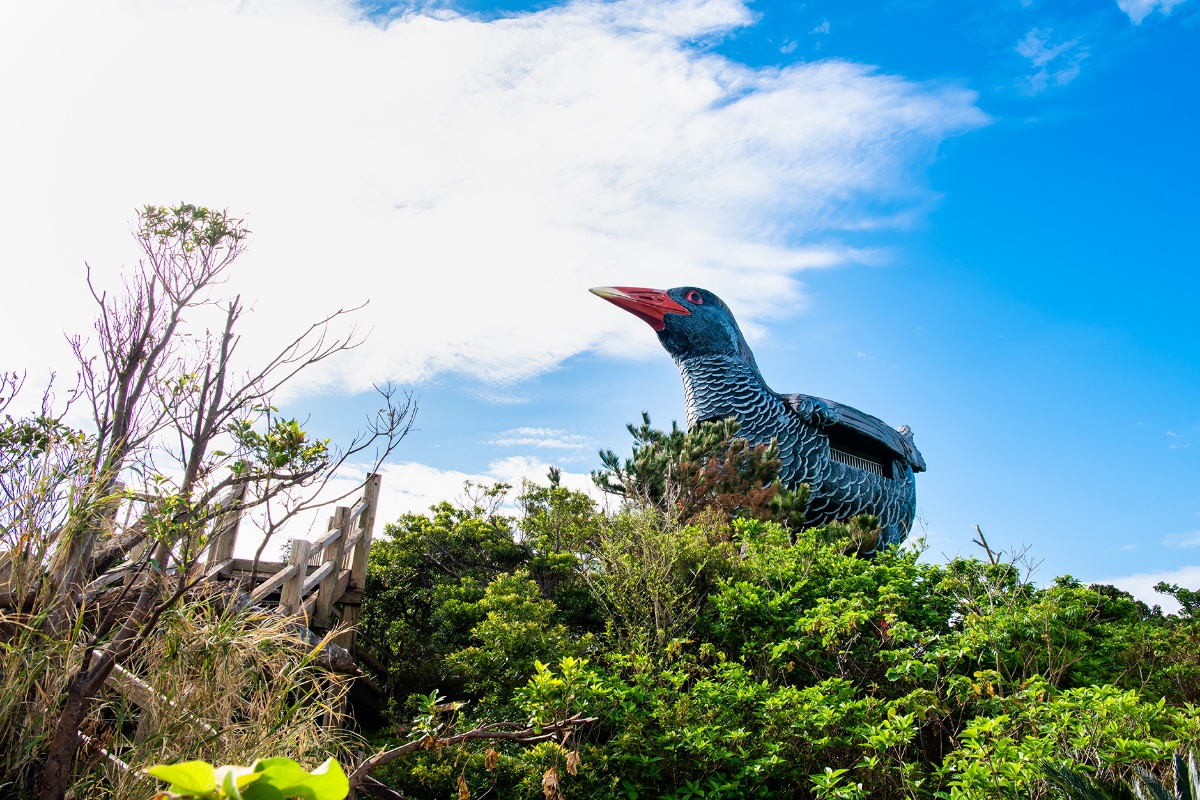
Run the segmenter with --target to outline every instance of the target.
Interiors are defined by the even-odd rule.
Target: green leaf
[[[144,770],[147,774],[169,783],[168,792],[173,794],[186,795],[205,800],[217,797],[217,784],[213,766],[203,761],[190,761],[172,765],[157,765]]]
[[[276,800],[287,797],[298,797],[307,800],[343,800],[349,793],[348,779],[337,761],[331,758],[310,773],[306,771],[296,762],[286,758],[273,758],[257,761],[254,767],[259,779],[242,792],[244,800]]]

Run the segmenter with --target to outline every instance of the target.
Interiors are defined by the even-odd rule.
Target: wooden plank
[[[138,706],[144,708],[152,704],[157,693],[147,684],[117,664],[113,668],[105,683]]]
[[[363,531],[357,529],[353,529],[345,544],[345,548],[350,548],[356,545],[363,538]]]
[[[328,577],[334,570],[335,565],[331,562],[326,562],[305,578],[301,595],[306,597],[317,585]]]
[[[233,561],[232,559],[227,559],[219,563],[211,564],[205,576],[205,580],[213,580],[223,575],[229,575]]]
[[[320,554],[332,544],[336,543],[342,535],[343,530],[334,523],[334,527],[332,527],[319,537],[311,542],[311,551],[313,555]],[[330,519],[337,519],[335,517]]]
[[[102,575],[85,587],[85,591],[89,594],[96,592],[114,583],[121,581],[127,577],[131,577],[136,572],[137,562],[123,565]],[[7,585],[0,587],[0,589],[8,589]]]
[[[359,516],[371,505],[368,493],[364,490],[364,495],[352,508],[349,515],[348,522],[351,526],[355,526],[358,521]],[[368,482],[377,475],[373,475],[367,477]]]
[[[303,604],[303,608],[306,615],[310,618],[314,615],[318,597],[318,593],[313,593],[306,598]],[[344,571],[339,577],[337,586],[341,587],[345,587],[349,579],[349,571]]]
[[[269,594],[277,588],[281,587],[284,583],[296,573],[296,569],[295,565],[287,565],[277,572],[268,580],[258,586],[250,595],[251,600],[257,600]]]
[[[351,570],[340,570],[339,574],[333,590],[334,594],[335,602],[340,603],[351,578]]]
[[[257,572],[261,575],[267,575],[276,573],[287,568],[288,564],[284,562],[276,562],[260,561],[258,567]],[[248,574],[253,570],[254,559],[234,558],[232,561],[232,570],[236,572],[244,572]]]
[[[382,674],[388,674],[388,667],[370,651],[360,647],[353,652],[354,657],[365,662]]]
[[[108,762],[123,771],[129,771],[130,767],[129,764],[119,758],[99,744],[95,739],[77,731],[77,735],[79,739],[85,746],[93,748],[105,757]]]

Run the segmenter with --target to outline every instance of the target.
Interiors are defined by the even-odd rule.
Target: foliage
[[[372,544],[365,592],[372,600],[364,604],[359,626],[374,639],[386,643],[392,652],[392,677],[401,700],[411,694],[426,694],[438,688],[443,672],[438,662],[446,653],[471,644],[471,630],[485,615],[478,603],[491,579],[526,565],[527,552],[515,539],[513,521],[492,513],[487,501],[508,489],[504,484],[489,488],[478,501],[461,508],[444,501],[433,508],[429,515],[406,515],[385,527],[385,535]],[[440,687],[449,691],[460,692],[460,683],[451,680]]]
[[[349,783],[337,760],[329,759],[311,772],[304,770],[302,766],[287,758],[258,759],[248,767],[229,765],[218,767],[203,761],[193,761],[176,764],[152,766],[144,771],[170,784],[166,792],[159,795],[165,798],[193,798],[197,800],[280,800],[297,797],[307,800],[343,800],[349,793]]]
[[[690,798],[1051,798],[1054,790],[1039,766],[1044,760],[1081,765],[1100,781],[1117,782],[1164,769],[1172,752],[1200,740],[1200,714],[1194,705],[1197,623],[1187,614],[1167,617],[1109,586],[1085,586],[1068,576],[1037,586],[1019,560],[958,558],[942,565],[922,561],[920,546],[875,552],[879,522],[867,516],[798,533],[774,521],[733,514],[717,505],[686,524],[653,504],[630,504],[615,514],[602,514],[552,480],[550,486],[524,488],[520,519],[490,518],[485,546],[471,555],[462,526],[473,517],[462,512],[442,533],[469,574],[450,577],[409,542],[405,581],[438,573],[439,589],[430,595],[429,682],[468,702],[455,710],[464,726],[553,708],[552,720],[585,713],[598,722],[535,748],[464,743],[388,764],[387,781],[418,797],[491,791],[505,797]],[[588,592],[587,612],[556,610],[565,585]],[[421,521],[409,517],[404,527],[412,531],[450,522],[443,506]],[[562,558],[552,580],[534,580],[534,567],[552,557]],[[389,585],[389,566],[376,562],[378,586]],[[506,571],[491,554],[516,556]],[[381,731],[378,744],[395,741],[395,732]],[[553,789],[542,783],[553,767]]]
[[[536,583],[523,570],[498,576],[487,585],[482,598],[472,603],[460,603],[454,614],[481,620],[471,628],[471,644],[447,654],[445,664],[449,673],[458,677],[486,709],[504,709],[515,691],[525,684],[542,658],[555,662],[590,648],[591,634],[575,638],[564,624],[554,622],[556,608],[553,602],[543,598]]]
[[[1062,800],[1140,800],[1145,797],[1154,800],[1196,800],[1200,795],[1200,772],[1197,768],[1194,752],[1190,752],[1186,763],[1180,754],[1176,753],[1173,758],[1174,776],[1174,789],[1170,791],[1161,779],[1143,770],[1138,770],[1138,777],[1128,781],[1116,783],[1100,781],[1073,767],[1045,762],[1041,766],[1045,778],[1057,791]]]
[[[716,512],[727,517],[747,517],[757,519],[774,519],[796,530],[801,526],[809,489],[805,484],[790,491],[776,479],[781,464],[775,443],[752,445],[736,436],[740,424],[734,419],[703,422],[685,432],[675,424],[666,432],[653,428],[648,415],[644,413],[641,426],[626,426],[634,441],[632,456],[623,461],[611,450],[600,451],[603,470],[592,473],[593,481],[604,491],[659,510],[687,522],[695,521],[699,514]]]

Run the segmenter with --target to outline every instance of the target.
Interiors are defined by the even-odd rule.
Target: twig
[[[543,726],[539,729],[528,727],[518,730],[499,730],[515,723],[494,723],[445,738],[438,738],[428,735],[395,748],[377,754],[363,761],[350,776],[351,787],[358,787],[368,778],[371,771],[390,762],[403,755],[435,745],[452,745],[471,740],[492,739],[511,741],[523,744],[531,744],[556,738],[560,733],[572,731],[578,726],[599,721],[596,717],[582,718],[577,714],[562,721]]]
[[[979,538],[971,541],[984,549],[988,557],[990,563],[994,566],[999,564],[1004,551],[993,551],[990,547],[979,525],[974,525],[973,528],[978,534]]]

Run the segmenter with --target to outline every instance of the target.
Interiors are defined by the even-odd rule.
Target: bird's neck
[[[676,360],[683,380],[688,427],[696,425],[699,421],[736,417],[740,419],[746,414],[748,404],[757,405],[772,394],[753,364],[732,356],[699,356]]]

